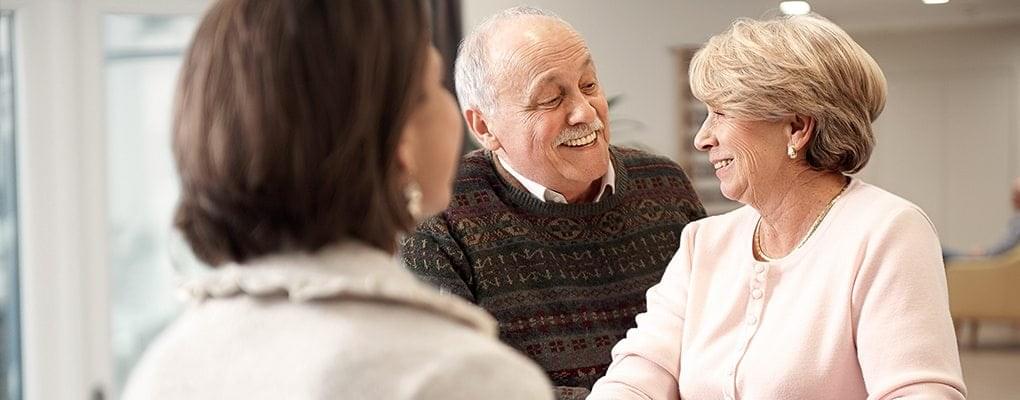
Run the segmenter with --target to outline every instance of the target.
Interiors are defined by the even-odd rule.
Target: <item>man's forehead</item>
[[[584,68],[592,64],[590,52],[586,44],[580,36],[571,30],[562,30],[557,34],[549,35],[531,30],[517,31],[513,37],[505,37],[495,42],[490,49],[490,59],[497,74],[504,79],[512,78],[530,80],[534,79],[544,72],[548,67],[555,65],[575,66],[579,68]]]
[[[496,27],[488,42],[488,50],[491,60],[496,62],[515,61],[523,61],[519,58],[534,58],[540,60],[556,56],[564,51],[583,50],[584,57],[588,57],[588,48],[582,37],[570,27],[552,18],[541,16],[527,16],[503,22]]]

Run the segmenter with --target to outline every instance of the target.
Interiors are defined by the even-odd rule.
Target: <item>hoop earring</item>
[[[797,155],[797,153],[796,149],[793,144],[789,144],[787,150],[787,155],[788,155],[790,159],[796,159]]]
[[[422,202],[423,194],[420,185],[416,182],[413,181],[404,186],[403,193],[407,202],[406,207],[409,214],[414,220],[416,222],[421,221],[422,217]]]

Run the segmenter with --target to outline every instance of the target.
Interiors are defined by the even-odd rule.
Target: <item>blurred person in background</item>
[[[1011,195],[1014,214],[1007,223],[1007,230],[1005,235],[997,242],[991,246],[975,248],[968,252],[962,252],[950,249],[943,249],[943,257],[947,261],[962,257],[993,257],[1004,254],[1020,245],[1020,177],[1014,179],[1011,189]]]
[[[565,21],[548,12],[530,7],[516,7],[499,12],[477,26],[462,42],[456,63],[456,86],[466,124],[483,148],[463,157],[450,209],[423,223],[403,244],[401,252],[408,266],[423,279],[485,308],[499,320],[501,339],[539,363],[551,377],[560,399],[584,396],[609,364],[611,347],[633,324],[633,317],[644,308],[644,292],[661,277],[686,223],[706,215],[682,168],[667,158],[611,145],[607,103],[592,56],[583,38]]]
[[[215,268],[211,274],[193,278],[182,287],[193,303],[148,350],[126,386],[124,399],[552,399],[552,389],[540,368],[496,340],[496,322],[484,311],[458,297],[445,295],[418,281],[396,259],[397,235],[448,204],[462,135],[454,100],[441,84],[441,59],[429,42],[428,14],[423,2],[402,0],[223,0],[212,5],[199,26],[181,69],[172,146],[183,187],[174,222],[199,258]]]
[[[589,399],[963,399],[966,394],[948,301],[947,286],[934,225],[918,206],[849,175],[866,166],[874,146],[872,124],[884,108],[887,90],[884,75],[874,59],[839,27],[819,16],[807,15],[760,21],[742,19],[708,41],[691,62],[691,91],[711,112],[695,139],[695,148],[708,153],[725,196],[747,205],[730,213],[693,222],[684,230],[680,247],[660,282],[647,292],[647,311],[636,318],[637,326],[612,350],[613,362],[606,376],[597,382]]]

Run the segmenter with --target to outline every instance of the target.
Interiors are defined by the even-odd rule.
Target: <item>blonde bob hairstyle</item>
[[[887,90],[885,77],[875,60],[843,30],[833,23],[817,15],[782,17],[763,21],[739,19],[726,31],[713,37],[695,55],[690,66],[690,84],[693,95],[711,107],[734,117],[757,120],[776,120],[793,115],[810,116],[816,121],[813,136],[806,149],[806,162],[816,170],[850,173],[858,172],[867,164],[875,143],[871,124],[880,114],[885,106]]]

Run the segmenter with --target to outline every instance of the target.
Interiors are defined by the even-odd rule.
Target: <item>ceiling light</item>
[[[949,0],[922,0],[923,3],[926,4],[930,5],[945,4],[949,2]]]
[[[802,15],[806,14],[810,12],[811,8],[808,2],[804,1],[782,1],[780,4],[780,9],[783,14],[790,15]]]

